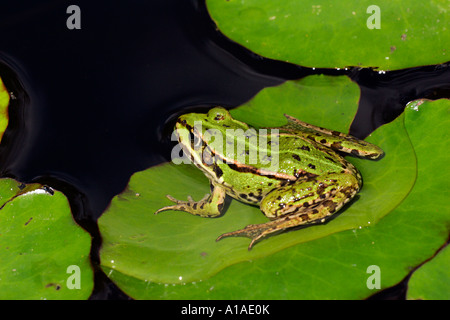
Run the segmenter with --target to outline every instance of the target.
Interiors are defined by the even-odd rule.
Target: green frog
[[[183,211],[203,217],[216,217],[222,214],[226,195],[248,204],[257,206],[270,221],[260,224],[249,225],[242,229],[222,234],[216,240],[234,236],[242,236],[250,238],[249,250],[260,239],[273,233],[298,226],[323,222],[339,210],[355,196],[362,186],[362,177],[356,167],[345,159],[340,153],[346,153],[359,157],[370,159],[377,159],[383,156],[383,152],[379,147],[349,135],[308,124],[286,114],[287,124],[281,127],[256,130],[245,123],[234,119],[226,109],[221,107],[214,107],[205,114],[191,113],[180,116],[175,124],[175,133],[182,150],[210,181],[211,192],[199,201],[194,201],[189,195],[187,201],[178,200],[167,194],[167,198],[175,204],[160,208],[155,214],[167,210]]]

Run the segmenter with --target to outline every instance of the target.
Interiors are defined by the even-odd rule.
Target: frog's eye
[[[225,118],[225,116],[223,114],[219,113],[217,113],[214,118],[214,120],[218,121],[226,119]]]
[[[208,112],[208,117],[213,120],[218,121],[224,120],[229,117],[229,112],[225,109],[221,107],[215,107]]]

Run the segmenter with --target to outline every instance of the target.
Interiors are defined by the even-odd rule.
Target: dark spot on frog
[[[359,156],[360,155],[358,150],[354,149],[352,149],[351,151],[351,155],[352,154],[356,156]]]
[[[347,188],[343,188],[341,191],[342,193],[348,197],[350,197],[355,190],[354,188],[350,187],[345,187]]]
[[[194,203],[193,205],[193,209],[196,210],[197,208],[197,203]]]
[[[343,147],[340,142],[335,142],[330,145],[331,148],[341,150]]]
[[[314,170],[315,169],[316,169],[315,165],[312,164],[308,164],[308,167]]]
[[[324,206],[329,208],[329,212],[332,213],[334,212],[337,206],[338,205],[331,200],[327,200],[323,202],[323,206]]]
[[[239,197],[245,199],[247,199],[247,195],[242,193],[243,194],[239,194]]]
[[[305,172],[300,176],[305,177],[309,180],[313,178],[317,177],[317,175],[312,173],[306,172]]]
[[[307,146],[303,146],[301,147],[300,148],[300,149],[306,151],[310,151],[310,148]]]
[[[309,218],[308,214],[302,214],[301,216],[300,214],[300,219],[301,217],[302,221],[306,221],[310,219]]]
[[[224,206],[224,202],[220,203],[219,203],[217,207],[218,207],[218,211],[221,212],[222,212],[222,210]]]
[[[340,136],[341,134],[341,133],[337,131],[333,131],[330,133],[334,136]]]
[[[319,186],[317,188],[317,194],[321,195],[324,191],[327,186],[327,185],[323,183],[319,183]]]
[[[273,183],[271,181],[269,184],[268,182],[268,186],[272,186]]]
[[[325,144],[327,142],[326,139],[322,139],[321,138],[320,143]]]
[[[222,170],[219,166],[215,165],[214,168],[214,172],[216,176],[218,179],[223,175],[223,171]]]

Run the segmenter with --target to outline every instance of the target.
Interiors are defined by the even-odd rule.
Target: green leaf
[[[371,1],[293,0],[207,0],[207,6],[210,14],[220,30],[229,38],[256,53],[269,58],[286,61],[308,67],[325,68],[343,68],[348,66],[377,67],[383,70],[392,70],[422,65],[439,64],[449,60],[450,38],[448,19],[450,4],[447,0],[437,0],[425,2],[411,0],[405,1],[380,0],[375,3]],[[369,29],[367,25],[371,23],[371,16],[376,13],[369,8],[372,4],[379,7],[380,29]]]
[[[409,286],[407,294],[407,299],[446,300],[450,300],[450,293],[449,289],[450,281],[450,273],[449,269],[450,263],[450,249],[448,245],[437,254],[433,259],[426,263],[413,273],[409,281]]]
[[[420,220],[415,223],[426,225],[428,229],[436,230],[435,236],[440,236],[441,242],[434,245],[436,251],[440,245],[444,244],[450,233],[450,222],[449,211],[446,205],[448,198],[450,174],[447,169],[448,157],[448,151],[450,147],[450,142],[447,135],[450,124],[450,101],[443,99],[433,102],[420,100],[410,104],[408,108],[407,119],[407,127],[409,135],[415,146],[419,170],[417,181],[412,193],[399,209],[408,212],[414,211],[419,213]],[[449,291],[450,283],[450,251],[447,246],[438,255],[414,272],[411,278],[407,295],[407,299],[441,299],[446,300],[450,299]],[[423,238],[430,233],[422,228],[417,236]],[[423,200],[426,194],[426,201]]]
[[[347,229],[352,240],[367,226],[373,226],[400,203],[412,188],[416,175],[416,163],[414,153],[401,118],[377,130],[368,140],[382,147],[387,155],[380,161],[372,161],[349,158],[360,170],[364,178],[364,185],[358,200],[354,202],[336,218],[325,224],[285,233],[261,241],[249,252],[247,248],[249,240],[245,238],[232,238],[214,242],[220,234],[242,228],[246,225],[268,221],[259,209],[233,200],[223,216],[213,219],[196,217],[186,213],[170,211],[156,216],[152,212],[169,203],[164,195],[169,194],[181,200],[191,194],[195,200],[209,192],[208,181],[200,171],[193,166],[166,164],[137,173],[133,175],[126,191],[113,199],[111,205],[98,221],[103,240],[101,255],[101,264],[106,273],[126,292],[136,298],[276,298],[311,298],[317,289],[311,282],[304,286],[298,272],[309,274],[308,280],[317,279],[326,283],[329,274],[336,275],[336,271],[328,270],[317,273],[317,260],[323,260],[322,267],[335,264],[334,257],[337,248],[330,249],[330,244],[322,246],[317,243],[325,239],[340,239],[341,232]],[[292,115],[310,123],[346,132],[356,111],[359,97],[359,88],[346,77],[312,76],[261,91],[257,96],[246,104],[232,111],[233,117],[256,126],[275,126],[284,124],[283,113]],[[312,247],[311,262],[304,264],[304,247]],[[248,276],[252,282],[238,290],[232,288],[246,281],[243,275]],[[273,291],[272,295],[260,295],[273,287],[277,288],[282,282],[283,288]],[[277,271],[288,277],[280,283],[280,277],[273,276]],[[360,275],[366,276],[365,270],[358,270]],[[335,270],[340,270],[344,264],[339,263]]]
[[[0,213],[0,299],[85,299],[89,297],[93,287],[93,273],[90,266],[89,256],[91,237],[73,221],[68,201],[63,194],[57,191],[51,192],[37,184],[23,185],[12,179],[0,179],[0,190],[2,197],[2,206]],[[79,288],[71,286],[79,283]],[[79,269],[74,271],[71,266]]]
[[[390,135],[398,135],[405,123],[418,157],[418,173],[417,182],[408,197],[393,211],[378,222],[367,227],[344,231],[311,241],[302,243],[258,259],[253,259],[250,255],[246,260],[228,267],[209,278],[180,285],[159,283],[140,279],[130,274],[128,270],[121,270],[117,268],[103,267],[114,281],[130,295],[136,298],[191,299],[355,299],[366,298],[379,290],[368,288],[367,283],[369,278],[368,267],[374,265],[378,266],[381,274],[381,289],[389,287],[399,282],[415,267],[433,256],[436,251],[447,240],[449,233],[450,218],[446,209],[446,192],[442,192],[443,182],[448,181],[446,172],[441,170],[446,164],[444,151],[448,150],[448,142],[445,138],[448,126],[448,116],[450,105],[449,100],[440,100],[435,102],[426,102],[420,105],[423,101],[411,104],[404,114],[393,122],[378,129],[371,138],[372,142],[380,141],[381,146],[386,149],[386,158],[380,161],[380,165],[391,156],[398,156],[388,152]],[[400,164],[393,166],[386,164],[385,170],[391,171],[390,180],[394,186],[401,187],[395,173],[402,168]],[[142,261],[150,260],[154,264],[159,264],[159,255],[142,257]],[[129,243],[130,239],[124,234],[114,245],[121,246],[120,241]],[[178,243],[176,248],[167,254],[179,254],[175,250],[191,244]],[[379,204],[389,198],[384,195],[376,198]],[[299,238],[306,229],[282,235],[297,234]],[[363,200],[363,193],[360,199],[353,204],[351,209]],[[127,229],[127,225],[122,223],[120,233]],[[338,221],[349,209],[331,222]],[[175,233],[179,232],[181,225],[176,224]],[[364,205],[359,213],[364,215]],[[203,264],[197,264],[196,268],[202,268]],[[446,279],[442,285],[448,287]],[[405,155],[398,155],[401,159]]]

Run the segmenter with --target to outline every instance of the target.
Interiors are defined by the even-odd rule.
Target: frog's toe
[[[174,203],[173,205],[163,207],[155,212],[154,214],[157,214],[163,211],[173,210],[176,211],[182,211],[190,213],[194,215],[206,216],[210,216],[210,214],[202,214],[201,209],[203,209],[204,205],[209,203],[209,199],[210,195],[206,194],[201,200],[197,202],[190,196],[187,197],[187,201],[179,200],[169,195],[165,195],[170,201]]]
[[[247,237],[253,240],[251,242],[247,250],[251,250],[254,244],[259,240],[265,236],[273,232],[274,228],[266,224],[252,224],[254,225],[249,225],[242,229],[236,231],[225,233],[219,236],[215,241],[218,241],[224,238],[231,237]]]
[[[163,211],[170,210],[172,206],[167,206],[159,209],[155,212],[154,213],[155,215],[158,214]]]
[[[166,195],[166,199],[167,198],[172,202],[177,203],[178,200],[173,197],[170,195]]]
[[[181,201],[176,199],[173,197],[169,195],[166,195],[167,198],[171,201],[175,203],[175,205],[167,206],[161,208],[155,212],[153,213],[156,214],[157,214],[163,211],[172,210],[177,210],[178,207],[179,209],[180,203]]]

